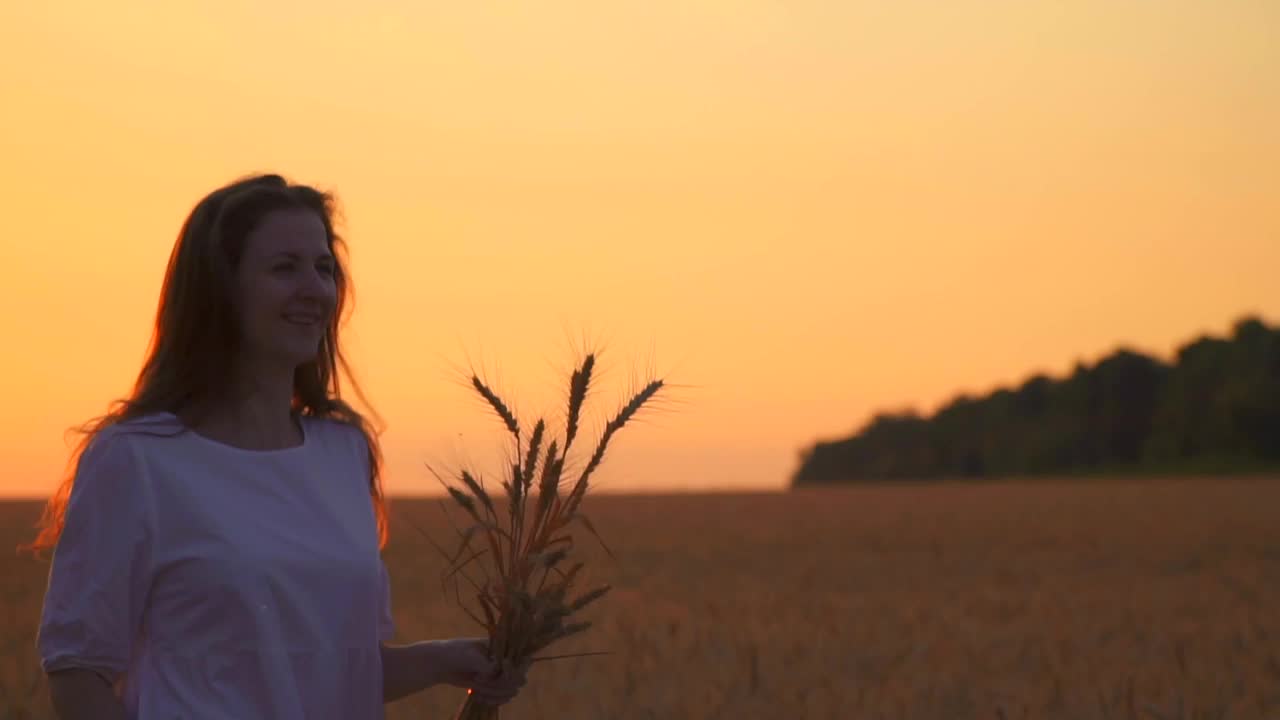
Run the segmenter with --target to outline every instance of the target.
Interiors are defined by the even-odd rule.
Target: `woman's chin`
[[[283,363],[295,368],[318,361],[319,356],[319,352],[317,348],[311,347],[296,347],[279,348],[275,354]]]

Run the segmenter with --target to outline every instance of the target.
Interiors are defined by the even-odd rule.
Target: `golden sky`
[[[394,494],[438,491],[422,464],[489,458],[502,440],[497,424],[456,380],[469,359],[487,369],[529,421],[541,410],[554,417],[574,348],[589,340],[606,346],[592,429],[650,369],[678,384],[668,404],[618,435],[603,469],[599,491],[783,487],[803,445],[853,432],[875,410],[913,405],[928,412],[960,391],[984,392],[1039,370],[1059,374],[1124,344],[1163,356],[1199,332],[1223,333],[1244,312],[1280,319],[1280,5],[1270,0],[978,0],[425,2],[79,2],[0,5],[0,253],[6,309],[0,317],[0,393],[11,405],[0,421],[0,494],[40,495],[55,486],[68,453],[63,433],[129,390],[146,347],[164,266],[182,218],[205,192],[244,173],[271,170],[336,191],[344,203],[358,301],[347,342],[370,397],[386,419],[387,489]]]

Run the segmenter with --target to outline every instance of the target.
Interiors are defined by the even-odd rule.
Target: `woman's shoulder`
[[[304,416],[304,421],[310,425],[309,431],[323,435],[327,439],[348,445],[355,449],[363,450],[367,449],[367,439],[359,426],[342,418],[330,416]]]
[[[127,431],[138,431],[172,429],[183,429],[183,424],[176,414],[164,411],[153,411],[116,422],[112,427]]]
[[[102,427],[96,431],[89,445],[99,447],[115,444],[124,439],[138,436],[151,437],[171,437],[182,432],[185,428],[175,414],[164,412],[153,412],[118,420]]]
[[[147,442],[141,438],[157,437],[164,438],[171,437],[182,429],[174,418],[157,413],[113,421],[100,427],[90,436],[82,452],[76,460],[76,476],[130,476],[149,464],[146,459],[154,450],[154,443]]]

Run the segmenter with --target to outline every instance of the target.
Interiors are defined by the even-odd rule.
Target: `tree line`
[[[1229,337],[1203,336],[1181,346],[1171,364],[1122,347],[1092,365],[1079,362],[1068,377],[1057,379],[1037,373],[1015,388],[1001,388],[983,397],[958,396],[929,418],[912,411],[879,413],[850,438],[815,443],[803,451],[791,485],[800,486],[860,481],[1119,474],[1203,474],[1280,469],[1280,327],[1271,327],[1254,315],[1237,320]]]

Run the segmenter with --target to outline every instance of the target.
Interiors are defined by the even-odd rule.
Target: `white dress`
[[[334,420],[302,417],[304,444],[283,450],[249,451],[222,444],[189,431],[166,438],[184,427],[174,414],[158,413],[107,428],[96,436],[79,463],[62,536],[53,553],[37,640],[42,669],[89,668],[115,681],[124,672],[123,697],[129,719],[140,720],[378,720],[384,717],[380,644],[394,635],[388,576],[379,551],[375,517],[368,488],[367,444],[356,428]]]

